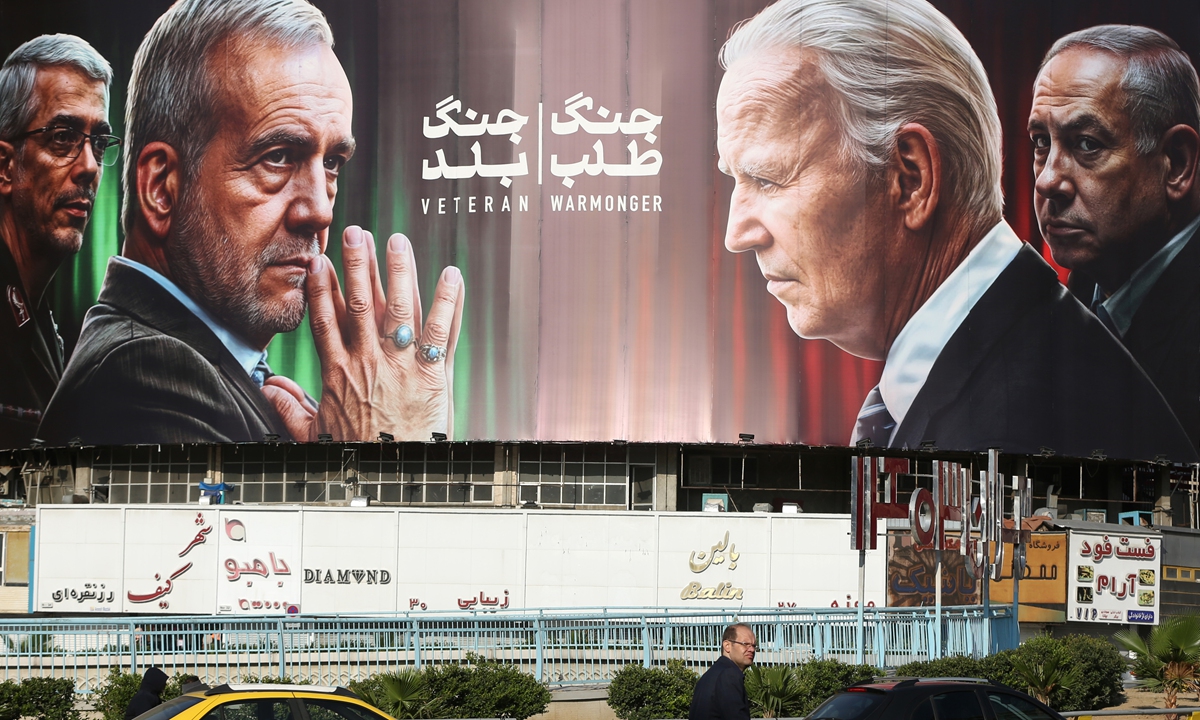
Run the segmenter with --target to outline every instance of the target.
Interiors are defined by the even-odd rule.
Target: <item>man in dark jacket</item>
[[[689,720],[749,720],[749,705],[744,686],[744,670],[753,663],[757,647],[755,635],[747,624],[735,624],[727,627],[722,636],[722,655],[716,662],[697,682],[689,711]]]
[[[167,675],[161,670],[156,667],[150,667],[146,671],[141,682],[140,688],[129,703],[124,716],[125,720],[131,720],[162,703],[161,695],[168,680]]]

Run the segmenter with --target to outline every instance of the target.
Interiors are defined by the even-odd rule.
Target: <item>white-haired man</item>
[[[353,153],[351,86],[332,48],[332,34],[322,14],[305,0],[179,0],[154,24],[135,56],[126,115],[129,149],[125,159],[123,222],[126,234],[123,256],[111,259],[97,305],[89,311],[80,341],[38,432],[50,443],[77,437],[91,444],[260,441],[268,434],[308,441],[325,432],[340,440],[374,439],[381,431],[400,439],[428,440],[432,432],[451,432],[450,368],[462,310],[463,284],[456,268],[444,270],[423,325],[411,247],[401,234],[389,239],[386,259],[390,293],[384,294],[370,234],[354,226],[344,231],[345,297],[343,301],[331,263],[324,257],[339,171]],[[269,374],[265,350],[274,335],[297,328],[307,308],[322,367],[322,402],[317,409],[294,382]]]
[[[63,346],[45,297],[47,287],[63,262],[79,251],[105,165],[114,163],[119,153],[119,140],[113,136],[107,120],[111,66],[84,39],[61,34],[40,36],[16,48],[0,69],[0,286],[3,307],[0,318],[0,449],[28,445],[61,377],[64,365]]]
[[[1166,398],[1196,446],[1200,446],[1200,284],[1195,279],[1200,266],[1200,242],[1195,237],[1200,224],[1200,86],[1195,68],[1176,43],[1159,31],[1139,26],[1103,25],[1075,32],[1058,40],[1047,54],[1036,82],[1028,127],[1034,145],[1035,203],[1039,225],[1058,263],[1072,270],[1068,286],[1119,337]]]
[[[1196,454],[1170,410],[1139,367],[1099,322],[1060,285],[1052,269],[1002,221],[1001,132],[994,101],[981,63],[953,24],[923,0],[782,0],[739,27],[721,50],[725,73],[716,102],[720,167],[735,179],[725,246],[733,252],[754,251],[770,292],[785,305],[791,328],[803,338],[825,338],[853,355],[886,361],[880,383],[866,398],[851,440],[869,439],[881,446],[915,448],[926,441],[943,448],[1031,453],[1046,445],[1065,455],[1083,456],[1100,447],[1113,457],[1193,459]]]

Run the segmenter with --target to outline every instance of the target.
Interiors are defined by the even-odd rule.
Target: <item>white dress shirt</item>
[[[891,435],[898,429],[926,381],[935,362],[949,340],[981,297],[1016,256],[1023,244],[1006,222],[1001,221],[973,248],[966,258],[933,293],[904,326],[889,350],[879,385],[880,394],[896,424]]]

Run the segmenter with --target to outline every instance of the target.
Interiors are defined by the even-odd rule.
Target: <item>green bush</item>
[[[799,708],[799,716],[806,715],[830,697],[845,687],[855,683],[873,679],[878,671],[874,667],[867,665],[851,665],[832,659],[810,661],[797,666],[795,670],[803,700]]]
[[[1119,704],[1123,700],[1122,674],[1126,668],[1126,662],[1117,649],[1107,640],[1081,635],[1067,635],[1060,639],[1070,662],[1080,668],[1079,682],[1067,690],[1062,710],[1095,710]]]
[[[901,677],[956,677],[979,678],[986,677],[982,662],[967,656],[952,656],[933,660],[909,662],[896,668],[896,676]]]
[[[18,720],[21,715],[21,701],[20,688],[19,684],[10,680],[0,683],[0,720]]]
[[[678,660],[670,660],[665,668],[646,668],[637,664],[630,664],[623,667],[614,675],[609,687],[607,703],[621,720],[650,720],[666,718],[686,718],[698,676]]]
[[[467,665],[448,665],[426,668],[424,676],[430,695],[438,701],[437,718],[510,718],[522,720],[545,711],[551,699],[551,694],[547,687],[514,666],[467,653]]]
[[[383,688],[382,681],[383,673],[373,674],[361,680],[353,680],[347,683],[346,687],[361,699],[371,704],[381,708],[376,701],[377,698],[383,697],[385,692]]]
[[[94,710],[102,715],[102,720],[122,720],[127,706],[139,689],[142,677],[138,674],[124,672],[115,667],[110,669],[109,674],[93,694],[92,700]]]
[[[1122,700],[1121,676],[1126,666],[1117,649],[1106,640],[1080,635],[1069,635],[1059,638],[1042,635],[1027,641],[1015,650],[1009,650],[977,660],[958,656],[929,661],[912,662],[895,668],[897,676],[926,677],[977,677],[999,682],[1024,692],[1029,690],[1012,665],[1015,657],[1028,664],[1044,663],[1053,658],[1076,677],[1074,682],[1055,691],[1050,698],[1050,705],[1061,711],[1080,711],[1097,710],[1117,704]]]
[[[60,678],[30,677],[20,683],[21,715],[38,718],[42,720],[79,720],[80,714],[75,708],[75,687],[73,679]]]
[[[112,667],[104,681],[92,695],[93,710],[101,714],[103,720],[123,720],[126,708],[140,687],[143,675],[123,671],[118,667]],[[187,674],[177,673],[169,679],[160,696],[162,701],[165,702],[180,695],[183,679]]]

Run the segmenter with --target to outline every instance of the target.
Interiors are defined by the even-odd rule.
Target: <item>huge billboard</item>
[[[1200,40],[1200,11],[1193,2],[1017,2],[758,0],[459,0],[452,2],[323,0],[264,13],[260,2],[129,0],[106,7],[70,0],[52,6],[6,4],[0,12],[0,53],[48,32],[78,34],[113,66],[111,87],[79,68],[38,75],[37,102],[21,127],[0,128],[0,149],[13,171],[0,186],[0,282],[7,286],[0,319],[0,444],[97,444],[336,439],[467,439],[569,441],[726,442],[751,432],[758,442],[984,449],[1194,461],[1200,433],[1200,297],[1190,276],[1198,268],[1195,98],[1184,91]],[[1176,61],[1161,83],[1130,87],[1128,66],[1165,53]],[[1043,58],[1060,37],[1101,26],[1062,47],[1043,69]]]
[[[763,514],[743,517],[710,513],[641,513],[566,511],[425,510],[386,508],[123,506],[40,506],[32,594],[38,612],[159,614],[432,613],[466,610],[621,607],[728,608],[776,607],[819,608],[858,606],[859,556],[845,544],[830,548],[828,539],[849,532],[847,516]],[[864,599],[871,607],[885,604],[883,551],[868,551],[864,567]]]

